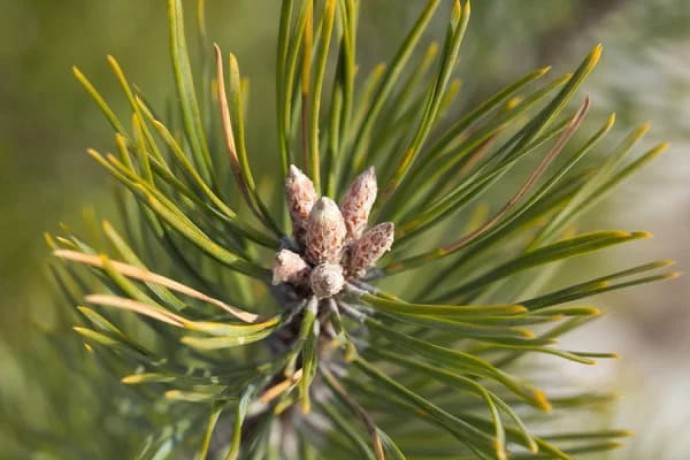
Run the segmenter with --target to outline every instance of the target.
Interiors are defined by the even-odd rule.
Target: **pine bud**
[[[319,265],[311,272],[310,279],[310,285],[314,294],[318,299],[322,299],[334,296],[342,290],[344,285],[344,280],[342,267],[339,264],[326,263]]]
[[[321,197],[314,205],[309,216],[306,237],[306,256],[313,264],[320,264],[326,262],[339,263],[346,232],[345,226],[342,215],[337,205],[330,199],[326,197]]]
[[[353,239],[358,238],[366,227],[368,217],[377,195],[377,185],[374,167],[370,167],[355,179],[346,193],[342,201],[341,206],[343,216],[347,230],[347,239]]]
[[[309,215],[317,197],[312,181],[294,165],[290,165],[289,172],[285,185],[285,191],[291,219],[292,221],[293,235],[296,241],[301,245],[305,245],[306,229]]]
[[[394,224],[390,222],[386,222],[377,225],[365,231],[362,236],[351,244],[349,250],[349,257],[346,262],[347,266],[347,271],[351,276],[360,277],[364,275],[367,268],[376,263],[381,256],[391,248],[394,238]]]
[[[272,284],[275,285],[286,282],[295,285],[306,284],[310,270],[309,266],[298,254],[282,248],[275,256],[273,267],[273,277]]]

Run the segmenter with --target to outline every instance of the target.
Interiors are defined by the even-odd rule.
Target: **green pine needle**
[[[196,2],[197,40],[202,44],[200,60],[189,54],[181,0],[168,0],[169,41],[173,81],[170,120],[181,120],[181,126],[162,120],[138,89],[133,89],[115,58],[107,58],[130,109],[120,117],[76,66],[73,73],[115,130],[115,154],[87,151],[116,180],[119,223],[92,223],[86,237],[70,231],[46,239],[56,258],[50,266],[60,295],[75,308],[75,330],[92,356],[130,390],[123,406],[136,408],[114,416],[133,422],[127,434],[143,442],[137,458],[361,458],[372,459],[457,458],[567,458],[615,448],[628,433],[620,430],[555,430],[575,410],[606,402],[609,396],[585,393],[549,398],[520,363],[539,353],[585,365],[617,356],[613,353],[563,350],[558,344],[560,337],[596,319],[602,313],[594,306],[570,303],[603,292],[673,278],[670,260],[648,263],[583,281],[570,277],[571,260],[651,236],[643,231],[602,230],[576,234],[571,225],[623,181],[664,151],[663,143],[635,157],[635,146],[649,128],[642,124],[609,152],[602,141],[613,130],[613,114],[593,131],[582,128],[591,102],[577,93],[601,56],[601,44],[594,47],[572,74],[548,80],[546,67],[526,74],[446,124],[461,85],[456,68],[466,30],[471,26],[469,2],[455,1],[446,22],[445,39],[415,54],[439,9],[440,0],[428,0],[388,64],[359,69],[357,54],[359,0],[283,0],[278,28],[275,89],[278,144],[273,152],[257,152],[247,139],[247,85],[234,54],[228,54],[226,75],[221,47],[208,43],[203,0]],[[348,227],[355,219],[346,214],[349,199],[372,225],[388,219],[389,223],[363,234]],[[366,196],[377,184],[354,186],[345,196],[351,181],[370,180],[374,165],[382,186],[376,204]],[[321,192],[340,203],[336,217],[324,211],[327,199],[314,203]],[[563,271],[560,288],[548,282],[556,269]],[[301,207],[307,207],[306,234],[300,234]],[[252,169],[259,161],[268,171],[264,177]],[[378,268],[372,265],[390,247]],[[233,182],[221,178],[230,170]],[[354,265],[367,255],[365,266]]]

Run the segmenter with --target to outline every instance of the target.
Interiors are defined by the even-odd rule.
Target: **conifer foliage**
[[[169,0],[170,50],[175,85],[171,111],[151,106],[112,56],[107,59],[132,111],[117,115],[79,69],[74,74],[114,128],[114,153],[87,152],[115,178],[118,226],[106,222],[83,235],[69,233],[47,238],[55,254],[53,272],[69,304],[77,306],[80,322],[75,328],[90,351],[137,394],[129,417],[147,420],[148,431],[130,433],[141,440],[140,458],[441,459],[570,458],[615,447],[625,431],[609,429],[587,431],[569,422],[609,399],[607,394],[583,393],[556,378],[540,389],[525,365],[537,353],[586,365],[614,354],[561,349],[558,338],[598,317],[600,310],[581,301],[595,294],[673,277],[668,261],[651,262],[583,280],[568,276],[569,259],[648,237],[647,232],[611,230],[578,233],[572,224],[618,184],[666,149],[665,143],[635,154],[635,145],[648,129],[645,124],[614,144],[601,142],[615,124],[613,115],[592,130],[580,128],[591,102],[576,93],[599,59],[602,48],[597,45],[572,74],[549,79],[547,67],[530,72],[477,105],[454,107],[459,85],[453,76],[470,15],[470,4],[456,1],[448,11],[440,0],[428,0],[389,63],[372,69],[357,67],[358,0],[282,0],[276,59],[276,124],[278,143],[274,152],[253,152],[246,141],[245,114],[248,88],[236,58],[207,42],[202,0],[197,7],[197,36],[209,54],[189,57],[181,0]],[[433,16],[447,14],[444,39],[419,50]],[[555,286],[548,281],[559,266],[571,281]],[[255,175],[257,162],[276,164],[267,174]]]

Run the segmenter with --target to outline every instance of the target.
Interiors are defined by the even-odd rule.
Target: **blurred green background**
[[[74,452],[73,458],[121,458],[116,435],[128,429],[108,415],[117,403],[118,383],[90,363],[63,362],[63,348],[79,347],[79,342],[60,318],[64,314],[53,302],[45,264],[48,252],[42,240],[43,231],[55,231],[61,221],[76,223],[88,203],[107,216],[109,185],[103,172],[84,155],[85,147],[112,150],[111,131],[101,114],[72,77],[70,67],[76,63],[117,110],[125,104],[104,59],[107,54],[115,55],[132,81],[142,88],[154,105],[162,107],[170,89],[165,4],[162,0],[0,0],[0,327],[0,458],[23,458],[29,450],[34,458],[54,458],[42,453],[41,440],[59,441],[76,436],[90,438],[94,448]],[[674,142],[672,150],[622,189],[590,218],[604,227],[651,230],[657,238],[635,246],[636,253],[616,252],[617,261],[670,257],[678,260],[682,270],[690,261],[690,69],[690,7],[686,0],[482,0],[473,2],[473,15],[461,58],[462,100],[472,102],[528,70],[552,63],[558,71],[570,70],[597,41],[605,44],[604,58],[585,90],[593,96],[597,115],[617,112],[621,131],[647,119],[654,123],[649,142],[665,139]],[[649,286],[595,300],[611,314],[571,340],[581,345],[620,352],[624,359],[588,370],[567,366],[562,369],[585,386],[615,388],[625,396],[610,417],[617,425],[633,429],[638,435],[610,458],[683,460],[690,451],[690,439],[682,433],[690,421],[690,360],[689,284],[683,278],[674,282]],[[269,157],[275,152],[273,70],[279,1],[207,0],[210,38],[237,55],[244,74],[251,79],[248,143],[253,151]],[[403,32],[424,2],[420,0],[363,0],[359,63],[364,75],[378,62],[390,58]],[[185,2],[190,12],[195,2]]]

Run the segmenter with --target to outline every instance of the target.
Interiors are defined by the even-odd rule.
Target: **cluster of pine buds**
[[[277,252],[273,268],[273,284],[287,283],[295,287],[306,288],[318,299],[333,297],[342,290],[347,280],[360,279],[393,244],[394,224],[387,222],[367,228],[368,217],[376,198],[377,186],[374,168],[370,168],[358,176],[348,189],[339,206],[328,197],[317,197],[312,181],[296,167],[292,165],[286,180],[285,191],[291,219],[296,252],[289,249],[282,249]]]

